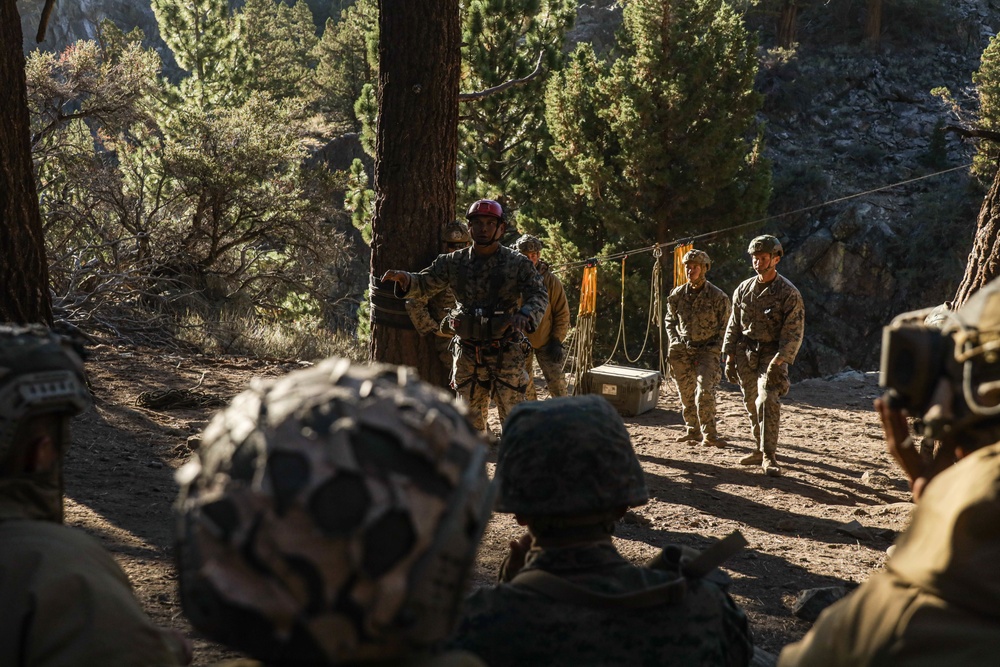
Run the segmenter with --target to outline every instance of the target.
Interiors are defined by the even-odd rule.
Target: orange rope
[[[684,255],[693,248],[693,243],[679,245],[674,248],[674,286],[675,288],[686,283],[687,281],[683,259]]]

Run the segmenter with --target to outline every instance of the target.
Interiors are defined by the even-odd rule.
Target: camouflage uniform
[[[717,442],[715,392],[721,379],[720,357],[723,337],[731,309],[729,297],[720,289],[707,280],[697,287],[688,282],[674,289],[668,297],[665,326],[669,340],[668,362],[680,397],[687,436],[708,442]]]
[[[801,295],[791,282],[779,274],[770,283],[760,283],[756,277],[745,280],[734,290],[731,313],[723,345],[723,354],[734,356],[745,407],[750,419],[753,436],[757,449],[766,456],[773,456],[777,446],[780,415],[780,400],[789,390],[788,365],[793,363],[803,339],[805,318],[804,304]],[[784,360],[784,364],[774,367],[772,374],[776,375],[769,383],[767,375],[770,362],[777,359]]]
[[[63,525],[62,469],[59,463],[56,470],[30,473],[9,471],[0,476],[0,606],[4,623],[0,623],[0,665],[109,665],[136,666],[185,664],[185,648],[175,636],[157,627],[143,611],[124,572],[98,541],[80,531]],[[38,419],[62,429],[60,458],[70,445],[69,418],[90,406],[90,397],[85,384],[83,364],[76,352],[41,327],[14,327],[0,326],[0,463],[6,464],[12,450],[29,446],[17,439],[19,426]]]
[[[453,334],[442,331],[441,326],[442,322],[456,306],[456,300],[451,288],[447,288],[432,297],[412,298],[406,300],[405,305],[406,310],[417,332],[424,336],[434,336],[433,343],[442,364],[451,374],[453,362]]]
[[[559,278],[552,273],[546,263],[539,261],[538,270],[542,277],[549,299],[549,304],[536,330],[526,335],[533,348],[527,351],[526,368],[529,379],[527,394],[527,400],[536,400],[536,393],[533,380],[533,361],[537,356],[538,364],[545,378],[550,397],[567,396],[567,385],[563,368],[565,353],[562,347],[570,326],[570,311],[564,288]],[[559,349],[554,349],[557,344]]]
[[[464,407],[444,391],[422,382],[408,369],[385,365],[355,365],[345,359],[333,358],[274,380],[257,380],[209,423],[195,457],[178,472],[177,545],[181,601],[191,623],[208,637],[273,664],[380,664],[419,667],[485,667],[475,656],[454,653],[429,659],[426,654],[450,633],[492,501],[486,468],[487,442],[467,421]]]
[[[470,406],[470,418],[477,429],[486,430],[483,413],[493,393],[502,422],[511,408],[524,399],[528,379],[524,364],[528,343],[523,335],[507,333],[504,322],[516,311],[519,298],[522,303],[520,310],[530,321],[529,329],[534,330],[545,311],[548,299],[542,279],[530,261],[522,255],[501,245],[494,253],[486,257],[478,257],[471,248],[440,256],[427,269],[411,274],[410,288],[404,294],[396,284],[397,296],[408,298],[430,297],[449,287],[455,292],[459,311],[453,327],[461,335],[455,358],[452,385]],[[474,326],[472,334],[463,334],[459,322]]]
[[[500,486],[497,509],[525,519],[535,541],[523,568],[507,582],[477,591],[466,600],[463,615],[451,645],[480,655],[493,667],[536,665],[576,667],[583,665],[660,666],[664,664],[742,666],[749,664],[753,649],[745,615],[725,592],[724,575],[717,571],[703,577],[682,575],[679,547],[666,548],[654,567],[640,567],[625,561],[612,544],[609,532],[625,507],[642,505],[649,500],[643,474],[622,419],[602,396],[589,395],[518,404],[506,421],[495,474]],[[545,541],[546,530],[560,531],[550,542]]]
[[[1000,572],[995,565],[1000,559],[1000,444],[977,450],[931,480],[913,513],[911,522],[885,566],[854,592],[824,611],[808,634],[799,642],[786,647],[779,657],[778,667],[864,667],[882,665],[905,667],[969,667],[996,664],[1000,643]]]

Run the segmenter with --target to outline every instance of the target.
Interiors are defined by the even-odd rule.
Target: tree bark
[[[415,366],[422,377],[439,385],[448,382],[430,338],[418,335],[411,325],[402,301],[392,298],[391,282],[387,288],[377,281],[388,268],[416,271],[428,266],[439,251],[440,227],[455,217],[458,104],[461,38],[458,0],[379,0],[379,45],[378,114],[376,138],[375,191],[371,268],[373,277],[371,359],[379,361]]]
[[[868,0],[865,33],[865,41],[870,48],[877,49],[880,43],[882,27],[881,24],[883,4],[883,0]]]
[[[787,49],[791,47],[795,42],[797,30],[797,26],[798,0],[785,0],[781,10],[779,19],[777,40],[780,47]]]
[[[6,98],[0,106],[0,321],[23,323],[39,322],[50,324],[52,319],[46,255],[30,152],[30,129],[26,90],[25,61],[22,49],[23,42],[20,19],[14,0],[0,0],[0,89]]]
[[[1000,275],[1000,168],[998,170],[983,203],[977,221],[977,226],[972,249],[966,266],[965,273],[957,291],[952,309],[956,310],[984,285]]]

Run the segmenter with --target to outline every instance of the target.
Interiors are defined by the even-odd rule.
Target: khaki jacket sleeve
[[[552,285],[548,295],[549,299],[549,310],[552,316],[552,338],[562,342],[566,340],[571,323],[571,315],[569,306],[563,285],[559,279],[553,276]]]

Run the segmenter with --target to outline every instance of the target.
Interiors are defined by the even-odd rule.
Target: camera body
[[[954,338],[942,331],[940,327],[925,324],[931,309],[902,314],[895,318],[890,325],[883,328],[879,382],[880,386],[887,389],[886,397],[892,407],[904,409],[914,416],[922,415],[929,409],[935,390],[941,379],[960,380],[956,375],[962,370],[955,364],[949,364],[949,360],[954,360]]]

